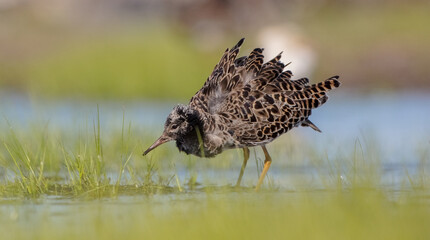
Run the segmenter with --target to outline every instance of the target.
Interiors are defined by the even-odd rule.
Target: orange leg
[[[255,190],[258,191],[264,179],[266,174],[270,167],[272,160],[265,146],[263,144],[262,148],[264,152],[265,156],[264,167],[261,174],[260,175],[257,185]]]
[[[249,149],[246,147],[243,148],[244,158],[243,163],[241,169],[239,177],[236,184],[236,187],[239,187],[244,173],[244,171],[246,167],[247,162],[249,158]]]

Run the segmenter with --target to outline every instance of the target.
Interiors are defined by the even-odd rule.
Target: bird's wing
[[[214,114],[218,113],[225,101],[232,91],[232,90],[242,86],[246,76],[243,74],[254,71],[257,72],[257,67],[260,66],[263,61],[263,56],[254,54],[255,62],[261,61],[261,64],[250,64],[249,57],[236,58],[239,52],[239,50],[244,41],[243,37],[233,48],[229,49],[227,48],[218,64],[214,68],[213,72],[208,78],[201,89],[191,98],[190,105],[209,113]],[[246,61],[248,64],[244,65]]]
[[[231,50],[227,49],[202,88],[193,97],[190,102],[192,106],[214,115],[218,115],[228,126],[230,133],[240,142],[246,145],[259,145],[267,143],[296,126],[309,126],[316,130],[320,130],[308,119],[312,109],[324,104],[328,98],[326,93],[330,90],[340,86],[337,75],[320,83],[309,85],[308,78],[302,78],[295,80],[291,80],[292,72],[288,70],[284,71],[285,64],[280,61],[281,54],[264,64],[263,48],[255,48],[248,56],[236,58],[244,39],[241,39]]]
[[[302,78],[295,80],[291,80],[292,72],[288,70],[283,72],[285,66],[280,60],[281,54],[269,61],[263,64],[263,60],[262,49],[255,49],[248,57],[244,59],[244,68],[242,75],[246,76],[239,86],[233,89],[224,100],[218,110],[218,114],[228,122],[236,139],[246,145],[259,145],[267,143],[296,126],[308,126],[317,131],[321,131],[308,119],[312,109],[320,106],[328,100],[327,92],[340,86],[337,75],[319,83],[310,85],[308,78]]]

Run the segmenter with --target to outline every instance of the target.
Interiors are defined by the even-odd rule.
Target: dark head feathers
[[[191,126],[200,125],[200,115],[198,111],[192,108],[188,105],[177,105],[173,110],[171,114],[171,116],[175,114],[180,121],[185,121]]]

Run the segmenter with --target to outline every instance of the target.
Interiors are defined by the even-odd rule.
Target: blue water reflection
[[[327,104],[313,111],[311,119],[324,133],[318,133],[309,128],[299,128],[292,131],[294,135],[298,136],[321,153],[325,153],[328,159],[336,159],[343,149],[349,154],[358,143],[364,149],[374,148],[377,152],[377,158],[382,164],[384,182],[398,184],[405,179],[405,171],[414,174],[422,168],[425,161],[425,168],[429,169],[429,159],[421,159],[429,157],[430,141],[430,94],[424,93],[410,92],[406,93],[374,94],[365,95],[351,94],[332,94],[331,98]],[[0,114],[5,118],[0,121],[0,126],[6,127],[6,119],[17,129],[30,129],[35,125],[48,123],[50,128],[72,133],[82,129],[83,124],[92,129],[93,123],[97,118],[97,105],[100,110],[100,115],[103,131],[121,130],[124,114],[127,121],[147,135],[158,135],[162,130],[164,120],[176,103],[169,102],[129,101],[101,101],[97,102],[64,100],[56,101],[37,101],[21,95],[2,93],[0,105]],[[285,188],[292,188],[298,184],[292,181],[300,176],[314,183],[322,183],[311,179],[315,176],[329,174],[330,169],[322,167],[318,169],[304,160],[300,166],[291,166],[291,161],[277,161],[278,166],[270,171],[277,183]],[[235,179],[237,174],[237,168],[227,169],[218,169],[206,170],[204,178],[225,179],[221,184],[227,184]],[[181,179],[185,179],[190,175],[189,170],[184,166],[177,166],[177,172]],[[252,163],[247,170],[253,174],[257,172],[256,166]]]
[[[391,157],[400,158],[406,158],[419,148],[430,148],[430,94],[409,92],[407,93],[372,94],[366,96],[355,94],[332,94],[329,102],[320,108],[313,111],[311,120],[323,131],[322,135],[307,128],[294,129],[294,134],[300,134],[309,139],[312,144],[326,148],[332,143],[338,147],[340,143],[351,142],[361,138],[370,138],[379,148],[388,161]],[[16,128],[24,129],[39,124],[49,124],[50,128],[73,131],[81,127],[84,122],[92,127],[93,122],[97,117],[97,105],[100,110],[100,117],[103,128],[112,130],[121,128],[124,114],[127,122],[131,122],[133,126],[155,134],[161,131],[165,118],[176,103],[169,102],[129,101],[74,101],[70,100],[48,101],[37,101],[21,95],[2,93],[0,99],[0,113],[3,118],[0,122],[4,127],[6,118]]]

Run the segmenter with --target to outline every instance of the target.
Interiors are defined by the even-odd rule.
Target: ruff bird
[[[203,86],[191,99],[188,105],[176,105],[168,116],[164,126],[164,130],[160,137],[145,151],[144,155],[164,143],[175,140],[177,148],[181,151],[201,157],[213,157],[227,149],[239,148],[243,149],[244,158],[236,185],[239,186],[249,157],[249,147],[261,146],[265,156],[264,166],[256,185],[256,191],[260,188],[264,178],[271,165],[272,160],[267,150],[266,145],[293,128],[301,126],[308,127],[320,132],[319,128],[309,120],[312,110],[324,104],[328,99],[327,92],[340,86],[337,75],[315,84],[309,84],[308,78],[303,78],[292,80],[292,72],[288,70],[284,71],[286,65],[280,61],[282,52],[271,60],[264,63],[263,48],[256,48],[247,56],[237,57],[240,48],[244,41],[242,38],[233,48],[226,50]]]

